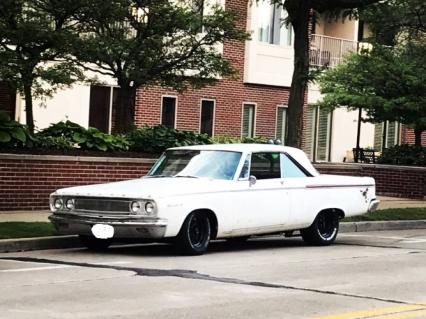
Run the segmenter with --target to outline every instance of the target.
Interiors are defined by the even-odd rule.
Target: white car
[[[299,231],[303,239],[310,244],[327,245],[335,240],[339,226],[339,219],[375,210],[379,203],[375,194],[375,183],[374,178],[320,175],[303,152],[295,148],[266,144],[225,144],[182,147],[168,149],[158,160],[146,176],[139,179],[103,184],[59,189],[50,196],[50,206],[53,213],[50,218],[60,234],[78,234],[88,248],[106,249],[113,240],[129,238],[152,239],[152,240],[171,239],[184,253],[201,254],[207,250],[210,241],[219,237],[235,241],[243,241],[252,235],[283,233],[290,234],[294,231]]]

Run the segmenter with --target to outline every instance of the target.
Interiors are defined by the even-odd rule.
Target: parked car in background
[[[171,238],[180,250],[189,254],[201,254],[206,251],[212,239],[221,238],[236,241],[243,241],[253,235],[298,231],[307,243],[319,245],[329,245],[336,239],[340,218],[363,214],[376,209],[379,203],[375,194],[375,183],[374,178],[320,175],[302,151],[294,148],[267,144],[220,144],[172,148],[167,150],[157,161],[147,175],[139,179],[103,184],[59,189],[50,196],[50,205],[52,212],[50,219],[60,234],[78,234],[88,247],[96,249],[107,248],[113,240],[132,238],[159,240]]]

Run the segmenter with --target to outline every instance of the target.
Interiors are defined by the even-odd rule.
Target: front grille
[[[124,213],[129,214],[129,206],[131,201],[127,199],[112,199],[108,198],[86,197],[81,197],[79,198],[75,198],[75,210],[78,211],[94,212],[115,213]]]

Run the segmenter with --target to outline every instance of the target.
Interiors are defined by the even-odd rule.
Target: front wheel
[[[332,212],[328,211],[325,211],[318,214],[313,223],[310,227],[301,230],[301,235],[304,241],[310,244],[317,245],[329,245],[334,242],[337,236],[338,231],[339,227],[339,217],[337,213]]]
[[[176,246],[182,253],[192,255],[200,255],[204,253],[207,249],[210,241],[211,235],[211,226],[210,221],[207,215],[201,212],[193,212],[186,218],[178,235],[176,239]]]

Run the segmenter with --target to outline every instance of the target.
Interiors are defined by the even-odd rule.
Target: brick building
[[[244,43],[228,42],[219,48],[238,70],[240,76],[238,80],[222,79],[217,85],[179,93],[166,88],[156,87],[143,88],[138,91],[136,102],[135,121],[137,126],[162,124],[176,128],[206,133],[211,135],[260,136],[284,140],[286,128],[286,111],[294,61],[292,28],[281,24],[287,13],[280,7],[273,7],[267,0],[256,2],[244,0],[206,0],[205,2],[215,2],[237,11],[240,17],[238,27],[251,33],[251,40]],[[118,90],[114,79],[98,76],[103,86],[76,84],[72,88],[59,91],[49,100],[34,100],[34,115],[36,128],[42,129],[53,123],[67,119],[86,127],[92,126],[106,132],[112,132],[114,120],[114,103]],[[329,113],[316,107],[316,103],[321,97],[317,86],[310,85],[306,95],[305,124],[303,133],[304,149],[311,159],[318,161],[343,161],[355,145],[357,121],[357,112],[348,112],[342,108]],[[345,54],[356,51],[366,34],[366,27],[357,20],[333,21],[321,17],[312,30],[310,57],[311,64],[332,66],[340,63]],[[413,142],[413,131],[396,123],[376,124],[362,123],[361,147],[373,147],[378,150],[396,144]],[[25,124],[25,101],[11,89],[0,83],[0,107],[5,109],[17,120]]]

